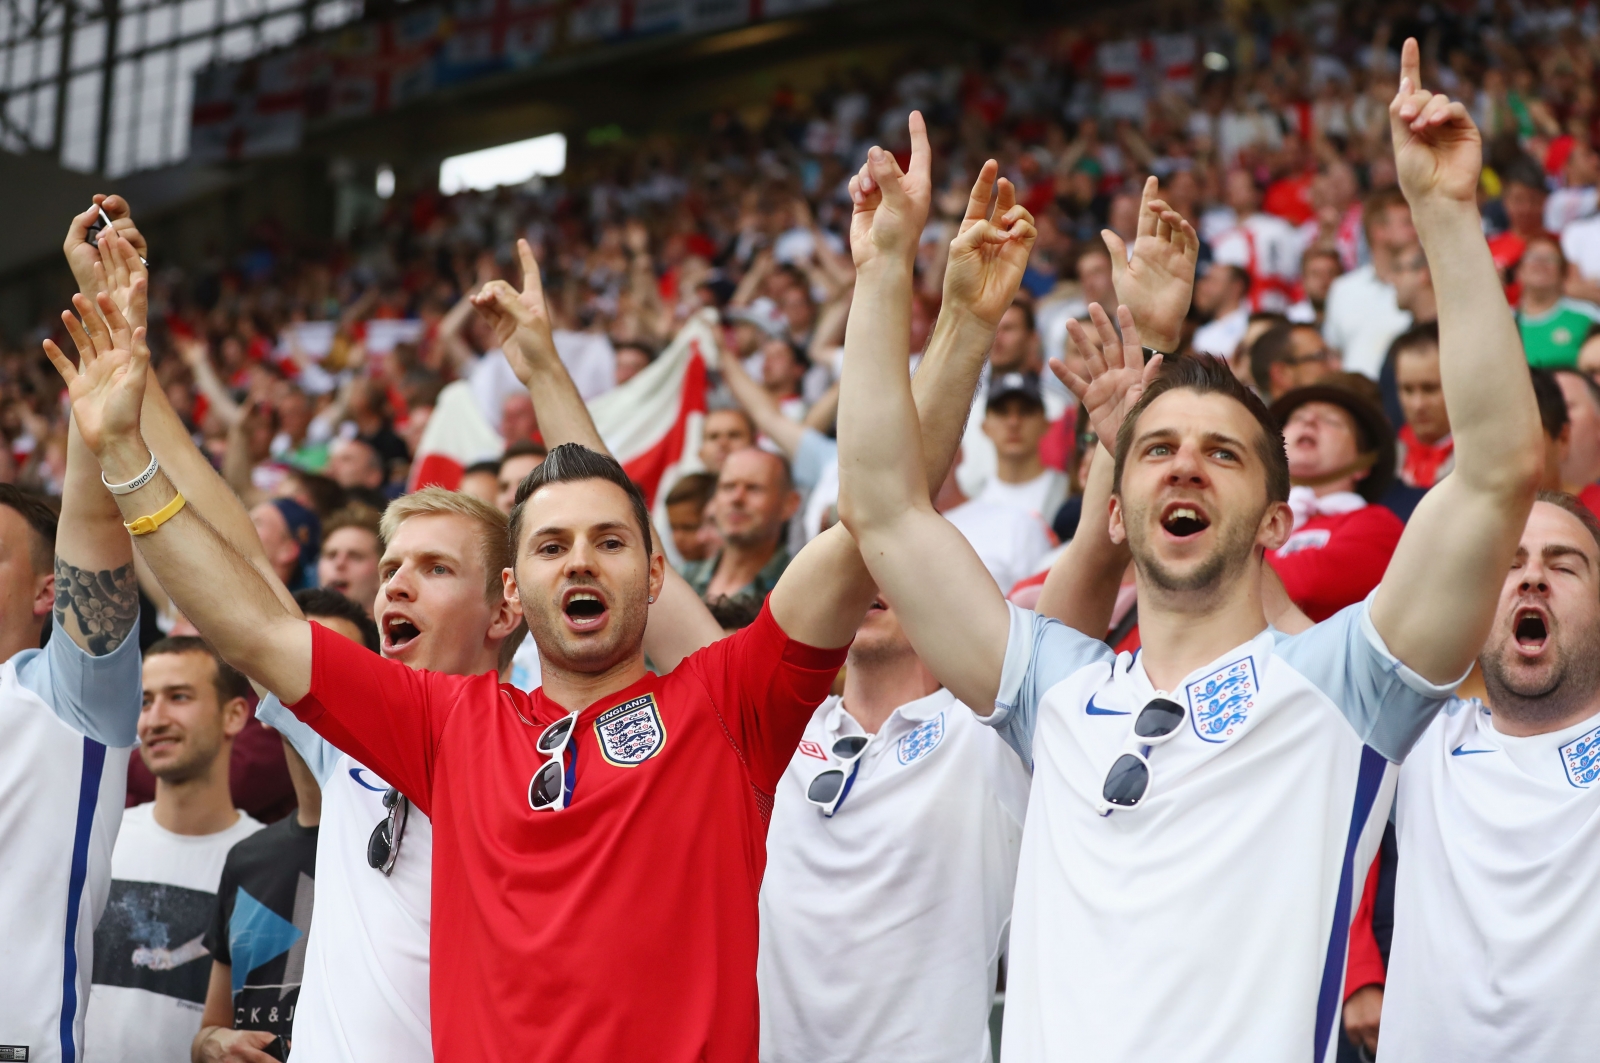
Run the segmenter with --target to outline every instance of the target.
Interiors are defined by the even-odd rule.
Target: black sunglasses
[[[1138,751],[1122,753],[1113,764],[1103,784],[1102,797],[1105,804],[1119,808],[1132,808],[1138,805],[1148,793],[1150,781],[1150,767],[1147,756],[1150,749],[1174,736],[1186,715],[1186,710],[1181,704],[1165,698],[1155,698],[1143,707],[1134,722],[1133,735],[1141,747]]]
[[[369,837],[367,848],[367,860],[370,866],[387,876],[391,874],[398,855],[408,815],[409,802],[396,788],[390,787],[384,794],[383,803],[389,814],[376,825]]]

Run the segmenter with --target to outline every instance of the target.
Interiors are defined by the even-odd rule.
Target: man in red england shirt
[[[1280,577],[1292,601],[1316,622],[1366,597],[1380,582],[1404,526],[1397,516],[1376,503],[1391,482],[1395,464],[1394,435],[1375,398],[1362,393],[1376,387],[1358,374],[1336,374],[1317,384],[1287,392],[1270,409],[1282,426],[1292,482],[1289,502],[1294,515],[1293,531],[1283,546],[1265,556]]]

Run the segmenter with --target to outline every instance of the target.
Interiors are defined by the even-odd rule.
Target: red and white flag
[[[715,368],[718,351],[714,311],[705,311],[688,321],[668,347],[652,363],[627,382],[590,402],[589,410],[601,438],[653,506],[656,493],[667,471],[697,452],[708,389],[708,370]],[[456,490],[467,466],[500,456],[505,446],[467,382],[460,380],[444,388],[425,428],[414,459],[410,491],[432,484]]]

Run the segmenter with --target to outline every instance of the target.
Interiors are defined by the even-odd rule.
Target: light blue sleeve
[[[1370,620],[1370,598],[1347,608],[1297,636],[1279,635],[1274,652],[1334,702],[1363,742],[1392,762],[1399,763],[1450,698],[1461,680],[1443,686],[1431,683],[1395,658]]]
[[[59,719],[86,736],[111,748],[130,748],[137,742],[137,723],[142,704],[142,663],[137,630],[131,632],[113,652],[98,656],[91,655],[68,636],[57,629],[45,648],[24,650],[14,657],[19,682],[53,708]]]
[[[827,467],[837,461],[838,446],[836,442],[817,430],[808,427],[803,429],[802,438],[792,461],[792,473],[795,484],[803,489],[809,490],[817,485]]]
[[[1115,653],[1103,641],[1091,638],[1063,624],[1008,602],[1010,629],[995,710],[981,721],[998,729],[1003,739],[1032,767],[1031,750],[1040,700],[1046,692],[1072,674],[1093,663],[1114,661]]]
[[[257,704],[256,715],[259,721],[284,735],[311,770],[319,785],[325,788],[343,753],[301,721],[283,705],[276,695],[269,694]]]

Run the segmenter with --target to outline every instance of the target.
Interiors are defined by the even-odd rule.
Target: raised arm
[[[196,445],[161,387],[145,388],[141,418],[141,434],[173,484],[211,525],[260,572],[292,615],[301,615],[289,591],[277,578],[243,503]],[[115,197],[118,210],[110,215],[121,224],[114,234],[109,228],[100,234],[96,259],[89,264],[94,296],[112,335],[112,345],[129,349],[134,329],[146,327],[148,271],[139,253],[145,244],[121,198]],[[178,339],[180,356],[195,374],[198,385],[231,417],[238,417],[238,409],[211,366],[203,341]],[[75,228],[68,236],[69,261],[77,261],[71,248]]]
[[[767,391],[748,374],[737,357],[723,358],[720,364],[722,376],[735,398],[751,417],[760,431],[771,439],[791,460],[799,449],[805,426],[785,416]]]
[[[75,426],[69,428],[67,464],[56,541],[53,625],[92,656],[103,656],[115,650],[136,628],[139,618],[138,587],[132,563],[132,548],[114,499],[100,481],[100,469]]]
[[[114,498],[124,521],[158,517],[163,522],[136,538],[139,550],[178,607],[229,662],[291,702],[308,693],[311,675],[311,636],[309,624],[290,615],[258,572],[190,507],[177,508],[179,496],[169,479],[159,471],[145,485]],[[139,431],[149,363],[143,328],[136,330],[128,347],[114,347],[105,323],[91,311],[82,326],[69,326],[82,363],[76,368],[52,342],[45,351],[67,384],[77,428],[111,483],[126,483],[142,475],[152,456]]]
[[[1085,490],[1079,527],[1071,543],[1051,568],[1036,609],[1096,639],[1105,635],[1130,554],[1126,545],[1110,539],[1108,516],[1116,438],[1123,419],[1158,371],[1162,360],[1159,353],[1146,364],[1142,348],[1147,342],[1159,352],[1175,351],[1191,298],[1199,241],[1191,225],[1155,195],[1157,182],[1152,177],[1144,187],[1132,259],[1118,235],[1106,229],[1102,235],[1111,249],[1121,335],[1113,329],[1104,307],[1090,307],[1092,332],[1075,320],[1067,323],[1072,342],[1084,355],[1089,377],[1081,378],[1058,359],[1049,366],[1083,405],[1100,444]]]
[[[492,327],[515,373],[528,389],[541,430],[549,446],[575,442],[602,453],[608,453],[582,398],[556,350],[541,284],[539,268],[528,241],[517,241],[523,272],[523,290],[519,294],[504,280],[489,281],[473,298],[473,304]],[[645,636],[645,649],[652,662],[664,672],[672,670],[683,658],[723,636],[722,629],[690,586],[668,565],[660,594],[650,611]]]
[[[875,146],[862,173],[852,180],[852,247],[858,270],[857,290],[848,325],[840,406],[840,514],[884,596],[893,605],[920,655],[956,696],[981,713],[992,711],[1009,632],[1008,611],[996,585],[964,537],[931,508],[919,420],[905,368],[914,247],[926,216],[927,199],[910,196],[892,155]],[[973,225],[963,236],[977,235],[973,245],[980,258],[998,258],[1011,243],[1032,235],[1015,224],[1025,216],[1015,208],[998,218]],[[913,131],[921,131],[921,118],[913,113]]]
[[[1492,621],[1499,589],[1509,567],[1537,490],[1542,454],[1540,421],[1522,346],[1481,229],[1475,198],[1481,166],[1481,138],[1462,104],[1421,89],[1417,42],[1409,38],[1403,47],[1400,88],[1389,108],[1398,174],[1433,273],[1439,306],[1441,380],[1453,427],[1455,470],[1422,500],[1409,522],[1372,603],[1372,621],[1392,653],[1424,678],[1440,685],[1460,680],[1480,651]]]

